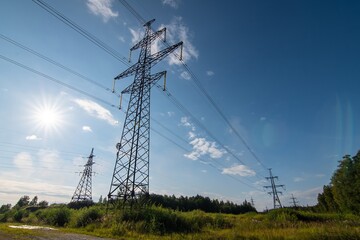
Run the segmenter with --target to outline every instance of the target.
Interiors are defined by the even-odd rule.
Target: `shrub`
[[[91,223],[92,223],[101,219],[102,215],[100,212],[101,211],[97,208],[87,208],[89,209],[85,209],[79,210],[79,214],[78,215],[75,219],[75,224],[74,222],[75,227],[84,227]]]
[[[70,221],[71,213],[71,212],[68,208],[64,207],[59,207],[61,208],[51,208],[44,210],[41,211],[38,216],[39,216],[40,219],[46,223],[51,225],[63,227],[64,226]]]
[[[25,214],[25,211],[23,210],[18,210],[14,213],[13,218],[13,220],[17,222],[21,222],[21,221]]]
[[[275,222],[283,223],[286,222],[294,222],[298,221],[299,214],[298,213],[298,212],[292,209],[282,208],[283,209],[279,209],[271,210],[267,215],[268,220]]]

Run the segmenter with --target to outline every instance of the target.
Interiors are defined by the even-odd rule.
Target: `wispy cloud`
[[[193,147],[193,151],[192,151],[188,154],[184,154],[184,156],[192,160],[196,160],[200,157],[204,155],[208,155],[212,158],[216,159],[220,158],[224,155],[226,151],[222,149],[218,148],[218,147],[215,142],[212,142],[208,141],[204,138],[194,138],[190,143]]]
[[[54,150],[42,149],[38,151],[37,155],[40,162],[40,166],[41,166],[45,168],[52,169],[58,167],[61,160],[61,158],[58,152],[59,151]]]
[[[238,175],[244,177],[250,176],[254,176],[256,175],[255,171],[251,169],[244,165],[235,165],[233,166],[228,168],[224,168],[222,172],[222,174],[234,175]]]
[[[32,182],[12,180],[2,179],[2,187],[0,191],[3,195],[14,194],[18,197],[22,195],[28,195],[32,196],[37,195],[41,199],[45,199],[48,201],[58,202],[59,198],[64,201],[68,201],[74,189],[74,186],[66,186],[44,182],[40,182],[32,181]]]
[[[16,167],[19,168],[19,169],[32,167],[33,163],[32,158],[30,154],[26,152],[21,152],[14,157],[13,162]]]
[[[107,22],[110,18],[114,18],[118,17],[119,14],[111,9],[112,5],[112,0],[87,0],[87,7],[89,8],[90,12],[97,16],[101,16],[104,22]]]
[[[124,43],[125,42],[125,38],[123,36],[119,36],[118,39],[122,42]]]
[[[97,103],[87,99],[75,99],[74,102],[76,103],[90,115],[99,119],[107,121],[109,124],[113,125],[117,125],[118,123],[118,121],[114,119],[114,118],[110,111],[98,104]]]
[[[207,73],[206,74],[209,76],[213,76],[215,73],[213,71],[209,70],[205,72]]]
[[[33,140],[41,140],[41,138],[36,135],[29,135],[28,137],[27,135],[25,139],[28,140],[32,141]]]
[[[183,23],[182,18],[183,17],[174,17],[170,23],[170,24],[165,25],[161,26],[167,28],[167,39],[171,42],[183,41],[184,45],[182,59],[185,63],[192,59],[197,59],[199,55],[199,53],[195,46],[193,45],[192,40],[192,34],[187,26]],[[173,64],[180,65],[181,63],[177,57],[173,55],[170,55],[169,60],[169,64],[171,65]]]
[[[167,5],[171,7],[176,9],[177,8],[178,8],[180,1],[181,0],[162,0],[163,5]]]
[[[92,130],[90,126],[83,126],[82,129],[84,132],[92,132]]]
[[[189,128],[191,128],[192,131],[195,131],[196,129],[194,125],[190,122],[190,118],[188,117],[181,117],[180,123],[182,127],[183,126]]]
[[[186,71],[183,71],[180,75],[180,77],[186,80],[190,80],[191,78],[190,74]]]
[[[219,148],[215,142],[213,142],[209,141],[204,138],[197,137],[196,130],[195,126],[191,123],[189,118],[187,117],[182,117],[180,123],[180,125],[190,129],[192,130],[188,132],[190,142],[188,143],[193,146],[191,147],[193,148],[191,152],[187,154],[184,154],[184,156],[192,160],[196,160],[202,156],[204,155],[208,155],[209,157],[215,159],[220,158],[227,152],[223,149]]]
[[[141,29],[136,29],[136,30],[132,28],[129,28],[129,30],[131,34],[132,38],[131,37],[132,44],[135,44],[141,40],[144,34],[144,31]]]
[[[167,29],[166,33],[166,37],[167,41],[173,43],[181,41],[184,43],[183,48],[182,61],[186,62],[192,59],[197,59],[199,55],[198,51],[192,42],[192,34],[187,26],[183,22],[181,17],[174,17],[169,24],[161,24],[160,29],[165,28]],[[142,38],[144,34],[144,30],[139,28],[139,29],[128,28],[132,36],[132,44],[139,42]],[[179,65],[183,63],[179,59],[179,54],[171,54],[168,58],[168,63],[171,65]],[[163,38],[158,38],[151,47],[151,51],[154,53],[164,48],[161,42]]]
[[[292,180],[295,182],[301,182],[305,180],[304,178],[300,177],[296,177]]]

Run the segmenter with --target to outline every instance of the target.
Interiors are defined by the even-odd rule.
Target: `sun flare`
[[[56,102],[54,103],[48,100],[46,101],[44,100],[40,103],[34,104],[32,107],[33,110],[32,115],[32,121],[34,124],[37,130],[41,130],[45,135],[49,134],[53,132],[60,132],[61,127],[64,123],[64,111],[60,110],[62,109],[60,105]]]
[[[55,127],[59,125],[60,119],[59,112],[58,112],[54,109],[49,108],[47,109],[41,109],[36,115],[37,121],[38,119],[39,124],[47,128],[51,127]]]

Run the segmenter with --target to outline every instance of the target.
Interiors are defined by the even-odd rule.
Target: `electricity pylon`
[[[290,202],[294,205],[292,206],[296,208],[299,206],[297,204],[299,203],[296,198],[295,198],[293,194],[290,195],[293,196],[289,199],[293,200]]]
[[[151,68],[180,46],[182,51],[183,41],[153,54],[151,52],[151,44],[164,33],[164,42],[165,40],[166,28],[153,32],[150,25],[156,20],[154,19],[144,24],[145,30],[145,37],[141,40],[130,49],[130,55],[133,50],[140,49],[139,61],[114,78],[113,92],[115,89],[115,81],[135,74],[133,83],[123,90],[120,94],[130,93],[130,98],[120,142],[116,144],[117,150],[116,160],[108,197],[110,201],[122,199],[124,202],[136,200],[140,196],[149,193],[149,157],[150,135],[150,91],[152,86],[162,77],[164,77],[164,89],[166,81],[166,71],[151,74]],[[120,108],[121,106],[121,96],[120,98]]]
[[[94,164],[93,159],[94,156],[93,153],[94,148],[92,148],[90,155],[89,155],[87,163],[83,166],[85,167],[78,185],[71,199],[71,202],[90,201],[92,201],[92,165]]]
[[[273,196],[273,199],[274,209],[277,208],[282,208],[282,205],[278,196],[278,193],[281,194],[283,193],[279,191],[277,191],[278,186],[279,187],[284,187],[284,185],[276,185],[274,180],[277,179],[278,181],[278,176],[273,176],[272,174],[271,167],[269,170],[270,176],[265,178],[268,180],[270,180],[271,185],[269,186],[264,186],[264,188],[270,188],[273,190],[267,193]]]

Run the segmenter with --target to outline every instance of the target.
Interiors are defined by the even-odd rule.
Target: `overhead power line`
[[[72,90],[80,93],[94,99],[107,105],[111,107],[117,108],[116,107],[116,106],[110,103],[87,92],[72,86],[72,85],[65,83],[61,81],[43,73],[27,66],[16,61],[12,59],[6,57],[2,55],[0,55],[0,58],[12,64],[27,70],[45,78],[58,84],[68,88]]]
[[[83,36],[100,48],[115,58],[123,63],[128,66],[127,58],[123,56],[114,49],[106,44],[102,41],[84,29],[57,10],[48,4],[41,0],[33,0],[33,2],[64,23]]]
[[[91,79],[68,67],[67,67],[60,63],[36,51],[24,45],[23,45],[16,41],[0,33],[0,38],[34,55],[39,57],[48,62],[69,72],[83,79],[84,80],[89,82],[111,93],[113,93],[111,89],[101,84],[96,81]],[[114,92],[116,96],[120,97],[119,93]]]
[[[129,66],[129,64],[126,60],[126,58],[122,56],[117,52],[84,29],[55,9],[41,0],[32,0],[37,4],[48,12],[67,25],[72,28],[86,38],[118,60]],[[245,165],[246,164],[227,147],[216,138],[210,131],[205,128],[201,122],[196,119],[184,106],[177,103],[180,103],[176,98],[172,96],[171,102],[180,109],[184,109],[190,115],[197,125],[206,131],[211,138],[213,139],[221,146],[231,155],[237,159],[241,163]],[[144,18],[142,18],[140,14],[139,15],[133,7],[124,0],[119,0],[119,2],[125,6],[139,21],[141,23],[145,22]],[[193,79],[197,79],[196,75],[192,72],[188,66],[182,61],[183,66],[185,67],[188,72],[192,75]],[[245,145],[250,152],[254,155],[257,160],[260,161],[259,159],[251,149],[244,139],[242,139],[245,143]],[[200,82],[198,87],[202,92],[206,93],[207,97],[211,98],[203,87]],[[209,102],[213,102],[215,104],[217,109],[221,112],[220,107],[219,109],[213,100]],[[229,120],[227,123],[233,128]],[[236,133],[237,133],[236,129],[231,129]],[[107,87],[104,89],[108,91]],[[224,114],[221,115],[226,118]],[[175,52],[175,56],[178,56]]]
[[[232,124],[215,101],[206,90],[202,84],[197,76],[183,60],[179,60],[184,68],[190,75],[194,81],[195,84],[209,102],[212,106],[225,122],[231,129],[237,137],[238,137],[245,147],[258,163],[265,169],[267,169],[267,167],[260,159],[257,155],[252,149],[246,140]],[[138,19],[140,23],[145,23],[144,18],[142,18],[140,14],[133,8],[130,5],[126,0],[121,0],[120,2]],[[166,42],[162,43],[168,46],[170,45]],[[177,53],[172,53],[177,57]]]

